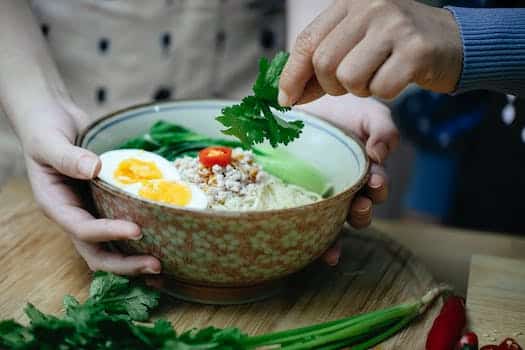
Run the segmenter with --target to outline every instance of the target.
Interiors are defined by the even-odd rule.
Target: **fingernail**
[[[280,106],[287,106],[291,105],[290,97],[281,89],[280,89],[278,93],[278,102]]]
[[[140,233],[137,235],[131,236],[130,239],[133,240],[137,241],[142,239],[143,238],[143,234],[141,233]]]
[[[371,206],[365,206],[365,207],[357,209],[356,211],[358,215],[368,215],[368,214],[371,210]]]
[[[155,269],[151,267],[146,267],[142,269],[142,273],[153,274],[158,274],[160,273],[160,269]]]
[[[369,212],[371,208],[369,207],[364,207],[366,208],[362,208],[358,210],[357,209],[357,214],[362,216],[364,215],[368,215]]]
[[[386,158],[388,154],[388,148],[386,144],[382,142],[380,142],[375,145],[371,155],[374,161],[381,164]]]
[[[381,187],[382,185],[382,181],[380,176],[376,174],[372,174],[369,181],[369,187],[373,189],[377,189]]]
[[[329,260],[327,262],[329,266],[336,266],[339,262],[340,256],[338,255],[334,255],[336,256],[331,256]]]
[[[94,157],[90,155],[84,155],[79,158],[78,165],[78,169],[81,174],[87,178],[91,178],[93,177],[96,170],[97,164],[97,159]]]

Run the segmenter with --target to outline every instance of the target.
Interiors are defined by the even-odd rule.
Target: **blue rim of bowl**
[[[172,210],[196,214],[233,217],[248,216],[254,216],[262,214],[284,214],[288,212],[292,213],[297,210],[307,210],[321,205],[325,205],[342,197],[354,195],[357,192],[367,183],[370,175],[370,160],[366,153],[364,145],[355,134],[343,131],[336,126],[316,115],[302,111],[294,110],[294,113],[314,118],[317,122],[324,123],[338,130],[348,138],[355,142],[362,153],[365,163],[364,169],[359,176],[359,177],[353,185],[331,196],[309,204],[294,207],[278,209],[238,211],[230,210],[202,209],[197,209],[185,208],[148,200],[128,193],[98,178],[90,180],[91,185],[98,187],[102,190],[111,192],[119,197],[128,198],[139,201],[150,206],[168,208]],[[172,108],[174,104],[183,103],[210,103],[215,104],[214,109],[223,105],[239,103],[239,101],[234,100],[212,99],[187,99],[185,100],[168,100],[161,102],[151,102],[133,105],[113,112],[99,118],[88,125],[75,139],[75,145],[80,147],[89,133],[100,124],[125,113],[144,108],[152,108],[156,112],[164,111],[162,106]],[[357,158],[354,150],[349,147],[339,136],[334,134],[333,132],[318,125],[307,123],[312,126],[327,133],[345,145],[353,154]],[[109,123],[99,130],[99,132],[115,124],[144,114],[145,110],[143,112],[125,116],[113,122]],[[99,133],[97,132],[87,140],[88,146],[91,141]],[[202,106],[195,109],[202,109]]]

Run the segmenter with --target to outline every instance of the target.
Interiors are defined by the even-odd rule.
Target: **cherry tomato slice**
[[[521,346],[514,340],[510,338],[505,338],[500,344],[498,348],[498,349],[503,350],[522,350]]]
[[[224,167],[228,165],[231,161],[232,149],[227,147],[219,146],[213,146],[202,149],[199,153],[199,160],[205,167],[210,168],[215,165],[218,165]]]
[[[506,339],[502,341],[499,345],[488,345],[482,346],[480,350],[522,350],[521,346],[514,340],[510,338],[506,338]]]

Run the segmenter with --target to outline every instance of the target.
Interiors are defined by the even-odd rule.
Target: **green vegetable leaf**
[[[324,174],[308,162],[297,157],[292,154],[284,148],[280,147],[276,148],[272,148],[268,146],[263,145],[252,148],[257,163],[261,165],[265,171],[279,178],[286,183],[294,184],[307,190],[318,194],[322,196],[329,196],[333,190],[333,186],[329,182]]]
[[[89,298],[86,303],[92,303],[102,306],[104,311],[111,315],[128,315],[132,320],[141,321],[148,319],[149,315],[149,310],[158,305],[159,293],[135,281],[131,282],[129,279],[106,272],[99,271],[94,274],[94,278],[90,289]]]
[[[36,308],[33,304],[29,303],[28,303],[24,311],[32,324],[42,324],[51,323],[58,320],[55,316],[46,315]]]
[[[129,282],[128,278],[123,277],[113,274],[101,271],[98,271],[94,273],[92,282],[89,291],[89,298],[95,300],[99,300],[104,299],[108,295],[113,292],[118,291],[127,286]]]
[[[48,346],[41,349],[48,349],[59,348],[58,345],[64,343],[71,338],[75,338],[76,332],[76,325],[72,321],[45,314],[40,311],[30,303],[28,303],[24,311],[30,320],[30,329],[33,336],[32,342],[26,343],[28,349],[40,349],[39,345],[44,344]]]
[[[145,344],[147,344],[153,348],[158,349],[164,344],[170,340],[177,339],[177,335],[170,322],[165,320],[157,320],[153,326],[145,325],[138,325],[131,329],[132,333]]]
[[[222,110],[222,115],[216,118],[220,123],[228,128],[222,131],[225,134],[237,137],[245,148],[251,148],[253,145],[263,143],[265,139],[268,140],[272,147],[276,147],[280,143],[286,145],[295,139],[298,138],[304,125],[302,121],[294,121],[288,122],[273,113],[268,104],[254,96],[248,96],[242,100],[240,104],[227,107]]]
[[[165,145],[168,144],[177,143],[183,141],[200,141],[207,138],[206,137],[195,133],[188,129],[178,125],[164,122],[163,121],[159,121],[152,126],[149,134],[152,140],[159,144]]]
[[[268,126],[266,138],[268,139],[272,147],[276,148],[279,143],[286,145],[295,139],[299,137],[301,130],[304,126],[303,122],[298,120],[294,121],[288,122],[280,118],[273,114],[269,107],[264,106],[263,111],[264,116],[266,117]]]
[[[145,289],[137,286],[134,286],[124,294],[118,295],[101,301],[104,305],[105,311],[111,314],[127,314],[132,320],[141,321],[147,320],[149,317],[149,310],[157,306],[158,304],[158,293],[152,290]]]
[[[80,305],[78,301],[72,296],[70,295],[66,295],[64,298],[63,303],[66,314],[70,312],[73,312],[75,308],[76,308]]]
[[[195,346],[195,348],[189,348],[192,349],[204,349],[239,350],[245,350],[246,348],[243,341],[248,337],[237,328],[231,328],[221,329],[213,327],[207,327],[199,330],[195,329],[184,333],[179,336],[179,340],[185,344]]]
[[[23,345],[32,341],[34,338],[30,330],[18,323],[13,320],[5,320],[0,322],[0,348],[6,347],[4,348],[17,349],[22,348]]]
[[[258,98],[267,101],[275,107],[275,105],[280,106],[275,102],[277,101],[279,80],[282,71],[288,59],[289,54],[285,52],[278,52],[270,63],[264,56],[259,63],[259,72],[252,90]]]
[[[239,139],[245,148],[250,148],[254,145],[268,140],[272,147],[282,144],[286,145],[300,136],[301,131],[304,126],[303,121],[286,121],[273,111],[286,112],[291,108],[280,106],[277,102],[279,78],[288,58],[288,53],[279,52],[270,63],[265,57],[261,59],[259,65],[259,73],[253,88],[254,96],[245,97],[239,104],[223,108],[220,115],[216,119],[227,128],[221,132]]]
[[[148,151],[153,151],[159,147],[158,143],[154,142],[148,134],[147,134],[140,137],[134,138],[127,141],[119,146],[119,149],[142,149]]]
[[[250,147],[254,144],[263,142],[265,138],[266,134],[265,130],[266,124],[263,118],[254,118],[261,113],[260,112],[257,99],[252,96],[250,96],[243,99],[241,104],[235,105],[222,109],[222,115],[216,118],[219,122],[228,128],[228,129],[222,131],[224,134],[234,136],[240,140],[244,147]]]
[[[215,145],[231,147],[233,148],[242,146],[240,142],[233,140],[217,139],[198,134],[188,129],[181,126],[163,121],[157,121],[150,129],[149,133],[136,138],[131,139],[125,142],[118,147],[120,149],[141,149],[155,153],[169,160],[173,160],[179,157],[186,156],[195,157],[201,149]]]

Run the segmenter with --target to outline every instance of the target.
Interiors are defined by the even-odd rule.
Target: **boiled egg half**
[[[144,199],[176,206],[199,209],[207,208],[208,203],[207,198],[203,191],[196,185],[181,181],[179,173],[171,162],[156,154],[142,150],[132,149],[123,149],[106,152],[100,155],[102,166],[98,178],[120,189]]]

